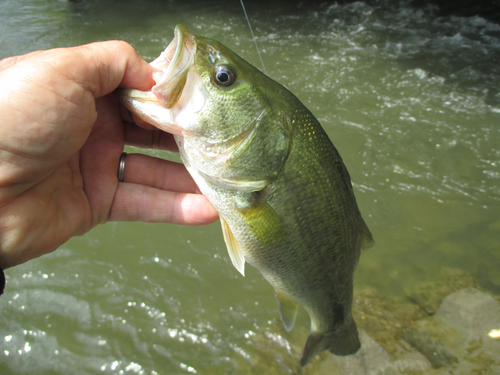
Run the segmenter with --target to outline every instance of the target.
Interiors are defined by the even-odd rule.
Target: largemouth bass
[[[176,25],[174,38],[161,55],[150,64],[159,70],[154,75],[156,84],[149,92],[127,89],[118,92],[121,101],[133,114],[163,130],[174,134],[183,162],[202,192],[220,214],[223,234],[233,266],[243,275],[246,262],[256,267],[274,288],[283,324],[288,331],[293,328],[298,306],[302,305],[311,317],[311,328],[300,362],[304,366],[320,352],[327,349],[338,356],[356,353],[360,346],[356,325],[352,316],[353,274],[362,248],[371,246],[373,239],[358,209],[347,170],[339,154],[315,117],[292,93],[265,75],[219,42],[191,34],[183,25]]]

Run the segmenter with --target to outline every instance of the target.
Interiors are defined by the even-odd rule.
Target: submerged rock
[[[360,330],[361,349],[354,355],[342,357],[330,355],[323,360],[315,370],[313,374],[346,375],[396,375],[404,373],[416,373],[428,370],[432,368],[430,362],[419,352],[401,340],[398,344],[400,351],[395,355],[389,353],[375,340],[364,331]]]
[[[436,315],[415,322],[411,327],[407,327],[402,333],[402,337],[424,355],[432,364],[434,368],[442,370],[436,373],[459,373],[463,374],[492,372],[493,373],[500,373],[500,340],[487,335],[493,330],[500,328],[500,302],[491,296],[474,288],[467,288],[451,294],[444,299]]]
[[[361,349],[355,355],[340,357],[325,354],[303,370],[302,374],[329,375],[376,375],[429,374],[433,375],[450,374],[489,374],[500,373],[500,338],[496,338],[500,328],[500,301],[489,294],[472,287],[478,283],[468,274],[463,271],[449,269],[444,271],[442,279],[433,285],[429,283],[414,289],[412,293],[420,298],[418,305],[415,299],[395,302],[388,301],[376,290],[366,290],[356,293],[354,307],[356,320],[360,329]],[[457,290],[461,286],[465,288]]]
[[[417,305],[428,315],[432,315],[436,313],[441,303],[445,297],[456,291],[469,287],[478,288],[478,282],[471,274],[465,271],[451,268],[443,268],[441,271],[441,276],[439,280],[435,282],[423,283],[412,288],[405,290],[406,295],[410,301]]]
[[[443,337],[450,337],[456,334],[456,331],[451,331],[434,319],[425,319],[420,321],[405,330],[400,334],[403,339],[427,358],[434,368],[439,368],[455,364],[459,362],[457,357],[449,348],[450,345],[444,341]]]
[[[500,329],[500,302],[491,296],[474,288],[466,288],[450,295],[445,298],[438,311],[437,315],[443,319],[446,323],[467,334],[469,340],[488,340],[492,338],[487,335],[493,330]]]

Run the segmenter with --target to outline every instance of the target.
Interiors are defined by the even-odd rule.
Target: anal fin
[[[224,240],[226,244],[230,258],[234,267],[244,276],[245,260],[242,249],[239,244],[226,221],[222,218],[220,218]]]
[[[293,328],[297,314],[298,304],[289,299],[279,292],[275,292],[278,301],[279,309],[282,322],[286,330],[289,331]]]

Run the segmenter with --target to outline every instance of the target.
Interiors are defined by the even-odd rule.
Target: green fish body
[[[224,238],[233,264],[243,275],[245,263],[255,266],[275,289],[282,321],[287,331],[293,328],[298,306],[302,305],[311,317],[311,328],[300,362],[304,366],[320,352],[327,349],[338,355],[354,354],[360,347],[357,329],[351,313],[354,271],[362,248],[371,246],[373,239],[358,209],[347,170],[338,152],[315,117],[293,94],[252,66],[219,42],[190,34],[184,26],[177,25],[173,40],[159,58],[150,63],[160,70],[154,76],[156,84],[150,92],[126,89],[117,93],[121,100],[136,116],[175,135],[183,162],[199,187],[220,214]]]

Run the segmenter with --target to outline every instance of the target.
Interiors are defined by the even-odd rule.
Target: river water
[[[472,274],[487,293],[500,294],[500,51],[500,26],[480,18],[438,17],[432,7],[414,9],[406,2],[383,0],[372,3],[357,2],[343,6],[331,3],[248,2],[247,8],[268,74],[296,94],[323,124],[349,169],[360,209],[376,240],[376,246],[362,254],[355,276],[355,292],[373,288],[390,301],[403,298],[409,287],[438,280],[444,268],[456,268]],[[108,223],[72,240],[52,254],[6,271],[8,288],[0,300],[0,374],[276,374],[299,373],[297,362],[310,325],[308,315],[301,309],[294,331],[288,333],[282,328],[273,291],[257,271],[249,268],[244,278],[231,266],[218,223],[203,227],[134,223]],[[132,44],[147,61],[154,59],[172,38],[175,24],[184,23],[190,31],[221,41],[260,69],[261,65],[239,1],[56,1],[3,0],[0,4],[0,59],[36,50],[77,45],[99,40],[122,39]],[[154,155],[175,159],[176,155],[158,152]]]

